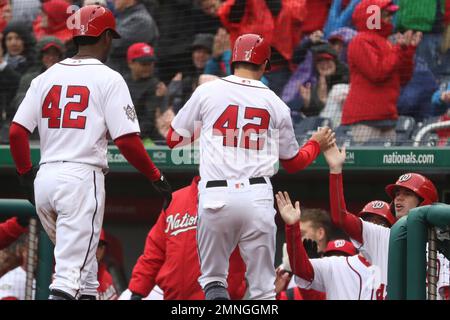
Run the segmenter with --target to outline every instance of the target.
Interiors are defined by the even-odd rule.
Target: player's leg
[[[55,209],[58,214],[56,224],[55,262],[56,262],[54,279],[50,287],[51,290],[58,290],[66,293],[73,297],[77,297],[87,276],[90,267],[95,260],[95,256],[100,234],[104,205],[104,177],[101,170],[87,165],[64,163],[59,169],[57,177],[59,184],[53,198]]]
[[[248,200],[248,218],[243,227],[244,231],[241,236],[241,240],[239,244],[241,255],[247,267],[246,276],[249,286],[249,299],[256,300],[270,300],[275,299],[275,288],[274,284],[276,275],[275,273],[274,262],[276,243],[276,232],[277,228],[274,219],[275,214],[272,187],[265,185],[253,185],[251,195]]]
[[[229,264],[229,257],[237,244],[239,236],[239,225],[234,225],[237,223],[230,200],[225,188],[218,187],[213,190],[206,189],[200,192],[198,212],[197,231],[197,245],[200,262],[201,275],[198,280],[205,293],[206,300],[229,299],[227,289],[227,279]]]

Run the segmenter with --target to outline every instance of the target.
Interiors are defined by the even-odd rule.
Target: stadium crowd
[[[142,135],[146,145],[163,144],[172,118],[188,99],[195,88],[203,82],[230,74],[231,49],[238,35],[244,33],[258,33],[270,42],[272,49],[271,70],[265,74],[263,81],[291,107],[297,137],[303,137],[311,133],[311,127],[327,125],[335,129],[339,142],[348,141],[354,144],[367,145],[389,142],[395,145],[411,145],[412,139],[422,125],[450,119],[447,113],[450,103],[450,0],[419,1],[355,0],[187,0],[168,1],[148,0],[96,0],[74,1],[2,0],[0,6],[0,35],[2,42],[0,53],[0,142],[8,144],[8,127],[32,79],[55,63],[76,53],[71,37],[69,16],[75,11],[73,5],[99,4],[112,10],[117,17],[117,29],[122,38],[115,41],[107,64],[122,74],[129,86],[141,125]],[[386,8],[392,3],[397,5],[386,11],[391,18],[374,27],[367,25],[365,12],[371,4]],[[449,129],[443,129],[428,139],[435,145],[447,145]]]

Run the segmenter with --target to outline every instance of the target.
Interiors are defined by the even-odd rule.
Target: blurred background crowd
[[[237,36],[243,33],[257,33],[269,40],[272,47],[272,69],[263,77],[263,82],[284,100],[291,109],[297,138],[302,141],[318,126],[328,125],[336,130],[338,142],[356,145],[412,145],[413,137],[423,125],[450,119],[447,113],[450,101],[450,0],[198,0],[92,0],[76,1],[54,0],[0,0],[0,143],[8,143],[8,127],[32,79],[59,61],[74,54],[76,50],[66,23],[74,5],[96,4],[108,7],[116,15],[118,31],[123,38],[115,41],[107,64],[122,74],[130,89],[141,125],[142,136],[146,145],[163,144],[172,118],[201,83],[230,74],[231,49]],[[376,5],[383,9],[381,27],[371,29],[365,13],[370,5]],[[450,129],[443,129],[424,140],[426,144],[447,145]]]

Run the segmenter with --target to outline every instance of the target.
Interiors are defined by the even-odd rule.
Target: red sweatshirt
[[[18,223],[17,218],[13,217],[15,218],[11,218],[6,221],[2,223],[0,223],[0,250],[5,248],[18,239],[22,234],[26,232],[27,229],[23,227]]]
[[[412,46],[404,47],[393,45],[387,38],[392,34],[393,26],[388,24],[381,23],[380,29],[370,30],[367,25],[371,15],[371,10],[367,11],[370,5],[377,5],[383,8],[391,0],[363,0],[355,9],[353,16],[353,22],[359,32],[350,43],[348,49],[348,60],[350,72],[351,84],[350,91],[343,107],[342,120],[342,125],[348,125],[364,121],[387,120],[394,120],[398,118],[397,103],[401,87],[411,79],[414,68],[414,56],[416,48]]]
[[[139,258],[133,270],[129,285],[129,289],[133,292],[146,297],[156,284],[164,291],[164,300],[204,300],[204,294],[198,282],[200,274],[200,268],[196,242],[198,186],[199,177],[195,177],[191,185],[173,193],[173,200],[166,211],[161,212],[159,219],[148,234],[143,254]],[[244,277],[246,268],[237,247],[230,258],[230,263],[228,279],[228,289],[232,299],[242,299],[246,290],[246,286]]]

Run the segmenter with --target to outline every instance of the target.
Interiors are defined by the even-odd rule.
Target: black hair
[[[101,37],[101,36],[98,37],[84,36],[73,37],[74,43],[78,46],[93,45],[99,42]]]
[[[249,70],[255,72],[259,71],[261,67],[261,65],[251,63],[247,62],[242,62],[238,61],[240,62],[233,62],[231,66],[232,70],[233,73],[235,69],[240,68]]]

